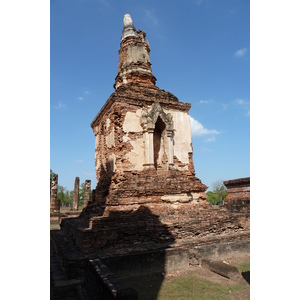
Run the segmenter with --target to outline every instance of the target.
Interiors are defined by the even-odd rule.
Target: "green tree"
[[[71,197],[70,193],[65,187],[58,185],[57,198],[59,199],[61,206],[67,206],[71,204],[73,200]]]
[[[207,194],[207,201],[214,205],[218,205],[223,204],[223,202],[227,195],[227,190],[222,180],[221,180],[214,182],[212,185],[212,191],[209,191],[205,194]]]
[[[74,195],[74,190],[71,190],[69,193],[70,203],[71,207],[73,205]]]
[[[79,189],[79,198],[78,205],[81,206],[84,204],[84,195],[85,183],[81,183]]]

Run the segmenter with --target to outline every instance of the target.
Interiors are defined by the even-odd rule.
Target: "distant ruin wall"
[[[53,174],[52,180],[51,182],[51,186],[50,203],[50,212],[52,213],[56,213],[60,211],[60,202],[57,197],[58,181],[58,176],[57,174]]]
[[[72,210],[76,211],[78,210],[79,196],[79,177],[76,177],[75,179],[74,188],[74,192],[73,201]]]
[[[84,202],[83,204],[85,208],[86,206],[90,200],[91,183],[91,180],[86,180],[85,182],[84,197]]]
[[[245,177],[247,178],[241,178],[230,180],[225,181],[223,182],[227,189],[227,195],[224,201],[224,206],[231,212],[236,212],[249,211],[250,213],[250,177]]]

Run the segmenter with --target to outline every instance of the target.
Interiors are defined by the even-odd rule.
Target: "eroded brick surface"
[[[77,177],[75,178],[74,187],[74,192],[72,208],[73,211],[77,211],[78,210],[79,196],[79,177]]]
[[[60,202],[57,197],[58,181],[58,176],[57,174],[53,174],[52,180],[51,183],[50,203],[50,212],[52,213],[56,213],[60,211]]]

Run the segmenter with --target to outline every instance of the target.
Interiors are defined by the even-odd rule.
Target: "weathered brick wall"
[[[241,178],[230,180],[224,181],[224,185],[226,186],[227,190],[227,195],[224,201],[224,204],[229,211],[233,212],[233,211],[237,212],[246,211],[244,212],[250,211],[250,177],[245,177],[247,178]]]
[[[95,147],[95,161],[97,180],[99,181],[101,172],[107,172],[112,169],[112,159],[114,159],[115,163],[114,168],[118,171],[129,171],[137,168],[128,160],[128,153],[133,150],[132,144],[140,139],[143,145],[143,130],[140,124],[140,120],[141,110],[143,107],[149,109],[154,102],[159,102],[163,109],[172,114],[181,113],[187,115],[191,104],[180,103],[177,98],[173,95],[157,88],[153,89],[146,88],[135,84],[128,84],[126,87],[122,86],[110,96],[107,102],[100,111],[94,120],[91,125],[93,129],[96,138]],[[136,117],[130,121],[132,128],[124,129],[125,120],[129,112]],[[141,160],[144,160],[144,148],[137,152],[138,148],[136,151],[139,155]],[[182,136],[175,139],[181,139],[183,144],[186,135],[180,135]],[[180,143],[176,143],[175,150],[180,147]],[[182,167],[188,166],[190,162],[185,162]],[[178,165],[183,164],[178,159]],[[179,128],[174,129],[179,131]],[[189,128],[185,128],[187,131]]]
[[[131,83],[118,88],[109,98],[94,120],[91,125],[95,134],[96,139],[95,146],[95,163],[97,179],[98,183],[94,200],[99,201],[104,201],[104,198],[114,190],[114,186],[118,186],[119,194],[130,196],[131,187],[125,189],[118,184],[124,182],[124,178],[129,179],[128,182],[133,183],[126,172],[133,171],[137,171],[141,172],[139,176],[143,178],[145,169],[144,165],[145,161],[145,146],[144,133],[140,123],[142,108],[150,109],[153,103],[159,102],[163,109],[174,117],[175,131],[174,160],[174,164],[167,167],[162,167],[167,165],[167,145],[163,145],[165,159],[156,167],[158,171],[165,171],[164,175],[156,178],[159,183],[169,176],[171,169],[173,169],[184,172],[173,176],[173,180],[183,175],[188,175],[183,182],[191,181],[188,186],[193,192],[195,186],[202,187],[197,192],[204,192],[204,185],[196,184],[196,180],[189,175],[195,175],[192,153],[191,142],[191,137],[185,134],[180,133],[183,127],[186,130],[190,129],[189,122],[184,126],[178,121],[188,117],[188,112],[190,108],[190,104],[179,102],[175,96],[168,92],[159,89],[155,86],[150,88]],[[173,192],[170,193],[175,195],[178,186],[180,186],[180,181],[178,180],[173,182]],[[161,187],[160,194],[164,192]],[[166,142],[166,137],[161,141]],[[148,192],[143,195],[150,195]],[[152,176],[157,176],[153,172]]]
[[[127,172],[118,177],[118,174],[113,176],[109,191],[109,194],[106,199],[106,206],[126,205],[150,203],[185,202],[190,202],[194,200],[200,201],[206,199],[205,190],[208,188],[199,179],[192,175],[189,171],[183,172],[175,170],[169,170],[168,172],[153,170],[147,170],[140,172]]]
[[[97,249],[105,253],[116,251],[126,252],[167,247],[177,244],[200,243],[209,243],[211,238],[216,238],[220,241],[226,239],[232,235],[243,239],[249,235],[250,227],[250,218],[249,213],[229,213],[226,208],[218,209],[209,208],[203,209],[197,204],[187,204],[173,205],[146,205],[141,207],[135,211],[117,211],[111,212],[107,217],[92,217],[88,219],[82,218],[75,223],[70,220],[66,220],[61,229],[72,237],[79,247],[86,250]]]

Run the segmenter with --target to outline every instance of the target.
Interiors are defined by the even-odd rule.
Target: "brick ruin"
[[[241,178],[229,180],[223,182],[227,189],[227,195],[224,203],[227,209],[231,212],[237,212],[246,211],[250,210],[250,177],[245,177],[247,178]]]
[[[84,195],[84,200],[83,205],[85,208],[90,200],[91,184],[91,180],[86,180],[85,182]]]
[[[72,209],[73,211],[77,211],[78,210],[79,196],[79,181],[80,183],[79,177],[77,177],[75,178],[74,187],[74,191],[73,200]]]
[[[206,187],[195,175],[189,114],[190,104],[179,101],[174,95],[159,88],[155,85],[156,79],[153,75],[149,55],[150,49],[149,42],[145,40],[146,33],[135,29],[129,16],[125,16],[124,25],[119,53],[118,73],[115,79],[115,91],[108,99],[91,124],[95,137],[95,165],[98,184],[95,193],[95,207],[101,203],[105,206],[104,215],[108,215],[115,211],[136,211],[141,205],[158,207],[162,210],[168,210],[173,204],[186,203],[197,203],[206,206]]]
[[[53,174],[52,179],[50,179],[51,183],[50,196],[50,213],[56,213],[60,211],[60,203],[57,197],[58,181],[58,176],[57,174]]]
[[[72,205],[71,210],[62,212],[60,208],[61,204],[57,196],[58,184],[58,175],[54,174],[52,178],[50,178],[50,225],[58,226],[60,223],[62,218],[78,217],[80,215],[81,211],[78,210],[79,202],[79,184],[80,180],[79,177],[75,177],[74,189],[74,193]],[[90,195],[91,189],[91,180],[86,180],[85,182],[84,191],[83,208],[87,206],[87,205],[91,199]]]
[[[136,30],[129,15],[125,15],[119,54],[118,72],[115,79],[114,91],[93,120],[91,126],[95,135],[95,164],[97,184],[92,197],[78,218],[62,218],[61,231],[51,231],[51,266],[52,282],[52,299],[62,299],[65,295],[60,289],[60,277],[69,283],[68,288],[79,299],[92,299],[96,295],[101,299],[138,299],[134,289],[127,289],[117,280],[133,276],[141,276],[154,273],[169,272],[187,268],[191,265],[201,265],[201,260],[216,257],[222,257],[237,252],[249,252],[250,234],[250,208],[245,201],[241,205],[221,206],[218,210],[206,201],[206,186],[195,176],[189,110],[192,105],[180,101],[172,94],[157,87],[149,57],[150,47],[144,31]],[[233,182],[229,181],[224,182],[228,189],[228,196],[224,201],[238,204],[241,199],[233,193],[245,191],[245,179]]]

